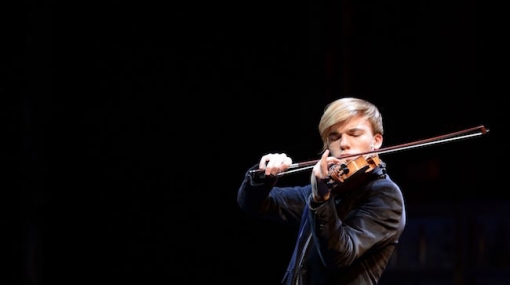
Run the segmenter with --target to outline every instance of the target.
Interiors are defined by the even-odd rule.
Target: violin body
[[[343,182],[356,173],[362,171],[366,173],[371,172],[375,168],[381,164],[381,160],[379,159],[378,155],[374,155],[366,157],[364,156],[360,156],[346,163],[339,164],[335,165],[331,165],[329,169],[329,175],[331,179],[337,182]]]

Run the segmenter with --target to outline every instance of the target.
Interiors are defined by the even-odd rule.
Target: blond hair
[[[350,97],[345,97],[336,100],[330,103],[326,106],[318,127],[321,138],[323,142],[323,151],[327,149],[329,145],[329,139],[328,137],[331,126],[340,123],[346,122],[347,120],[356,116],[363,116],[368,119],[372,128],[373,134],[384,134],[382,116],[378,109],[374,104],[362,99]]]

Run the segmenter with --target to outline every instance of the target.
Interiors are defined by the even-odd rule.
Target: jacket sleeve
[[[310,207],[310,221],[313,235],[323,262],[326,267],[334,269],[342,268],[351,264],[356,260],[364,255],[369,254],[371,250],[378,248],[390,243],[396,243],[403,229],[405,222],[404,201],[399,187],[390,180],[380,179],[372,182],[367,185],[362,197],[357,199],[360,203],[352,205],[341,202],[337,205],[333,198],[315,208]]]
[[[250,170],[258,168],[254,165],[246,174],[238,190],[237,201],[240,208],[245,212],[251,215],[271,220],[276,222],[294,226],[299,226],[301,216],[306,205],[307,199],[311,191],[310,185],[291,187],[276,187],[277,178],[273,177],[257,177],[249,173]]]

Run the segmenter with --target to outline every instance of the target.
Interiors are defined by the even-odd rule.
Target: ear
[[[380,134],[375,134],[373,138],[373,142],[372,144],[374,147],[374,149],[378,149],[382,146],[383,140],[383,136]]]

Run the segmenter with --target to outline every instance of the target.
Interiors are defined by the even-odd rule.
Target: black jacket
[[[404,200],[400,189],[385,172],[384,162],[363,177],[352,177],[333,189],[331,199],[322,203],[315,203],[311,197],[311,185],[292,187],[276,187],[277,178],[258,178],[248,172],[238,191],[238,203],[242,211],[278,222],[299,227],[295,249],[282,282],[287,285],[314,285],[325,284],[360,285],[377,284],[387,265],[405,225],[406,219]]]

